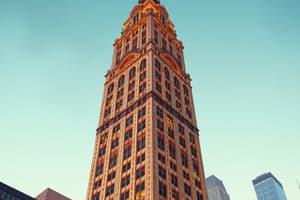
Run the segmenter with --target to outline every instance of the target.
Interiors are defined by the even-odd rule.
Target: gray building
[[[268,172],[269,173],[265,173],[259,176],[252,181],[256,192],[257,199],[260,200],[287,200],[287,198],[282,185],[278,180],[272,173]]]
[[[215,176],[213,175],[207,178],[206,179],[206,183],[208,196],[208,200],[230,200],[230,198],[228,194],[222,181]]]

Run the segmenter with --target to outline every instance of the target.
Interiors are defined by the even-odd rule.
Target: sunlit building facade
[[[199,138],[199,131],[197,126],[191,87],[191,80],[190,75],[186,73],[182,42],[178,40],[174,26],[165,7],[161,5],[159,0],[140,0],[131,12],[129,18],[124,24],[120,38],[115,39],[112,66],[105,76],[104,91],[91,169],[87,195],[87,200],[125,200],[129,199],[142,200],[207,200],[205,181]]]

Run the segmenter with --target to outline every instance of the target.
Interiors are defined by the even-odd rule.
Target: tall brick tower
[[[97,133],[88,189],[87,200],[200,200],[207,200],[204,174],[199,141],[199,131],[197,127],[191,88],[191,78],[186,72],[183,51],[183,43],[177,39],[176,32],[165,7],[161,5],[159,0],[139,0],[138,4],[134,7],[123,27],[121,37],[115,40],[112,66],[105,76],[106,80]]]

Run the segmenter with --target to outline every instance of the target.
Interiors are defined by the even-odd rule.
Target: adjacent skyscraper
[[[191,78],[186,72],[182,42],[178,40],[174,26],[165,7],[161,5],[159,0],[140,0],[131,12],[123,27],[121,37],[115,40],[113,57],[111,69],[107,73],[98,127],[87,195],[87,200],[124,200],[128,199],[141,200],[207,200],[204,174],[199,139],[199,131],[197,127],[191,88]]]
[[[229,195],[228,195],[226,190],[222,181],[215,176],[213,175],[207,178],[206,179],[206,184],[207,188],[208,200],[230,200],[230,199]]]
[[[256,193],[257,199],[260,200],[287,200],[282,184],[279,182],[277,178],[273,176],[273,174],[269,172],[270,173],[266,173],[259,176],[255,179],[254,178],[253,183]]]

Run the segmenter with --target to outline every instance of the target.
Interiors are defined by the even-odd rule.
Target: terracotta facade
[[[94,151],[87,196],[87,200],[123,200],[128,199],[151,200],[176,199],[181,200],[190,199],[203,200],[207,199],[204,174],[199,139],[199,131],[197,127],[191,87],[191,78],[186,72],[182,42],[178,40],[174,26],[169,17],[167,10],[156,0],[139,1],[133,9],[123,27],[121,37],[115,40],[112,67],[105,76],[106,79]]]

